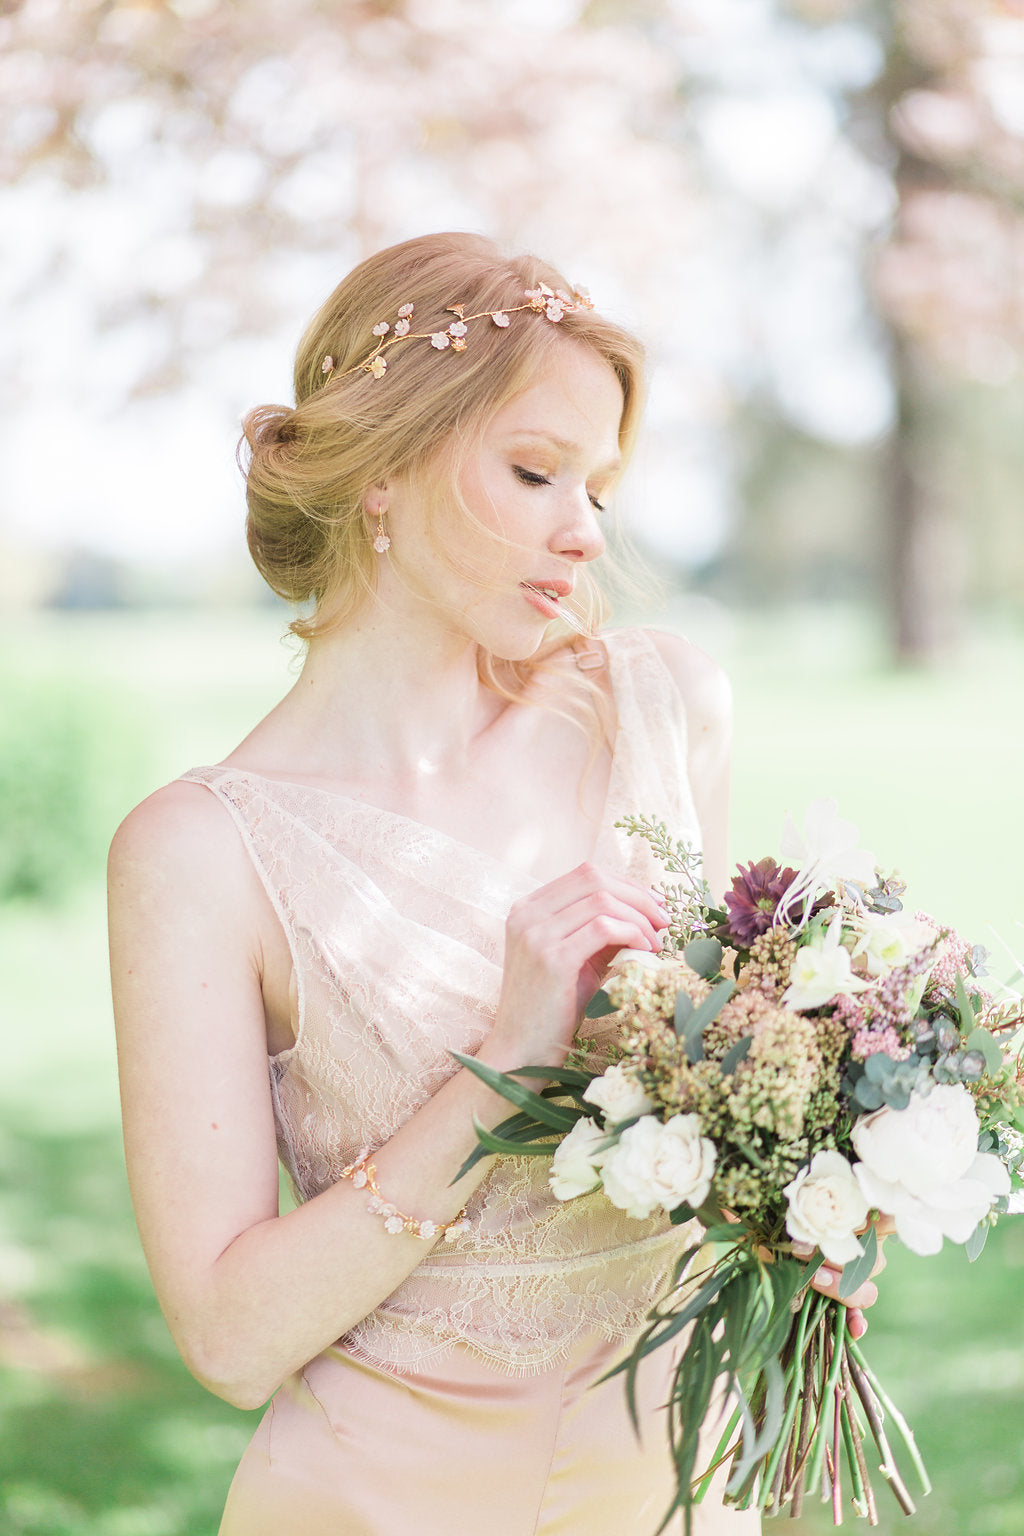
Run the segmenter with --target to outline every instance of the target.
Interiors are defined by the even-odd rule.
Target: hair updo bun
[[[629,333],[582,307],[555,324],[528,312],[514,314],[506,328],[486,320],[474,322],[464,351],[439,353],[428,341],[412,339],[389,352],[386,376],[378,379],[359,368],[373,348],[375,323],[394,320],[402,305],[414,304],[416,331],[444,331],[452,320],[447,306],[460,302],[470,314],[517,308],[529,288],[571,289],[559,273],[531,256],[506,258],[490,240],[469,233],[426,235],[383,250],[354,268],[318,311],[299,344],[294,373],[296,407],[259,406],[245,417],[240,456],[247,480],[247,537],[254,562],[271,589],[292,603],[313,605],[311,616],[294,621],[290,628],[304,638],[348,620],[374,588],[376,563],[364,502],[369,487],[444,460],[447,486],[473,431],[533,382],[544,361],[569,337],[589,345],[612,367],[623,390],[624,407],[619,436],[624,460],[635,438],[641,400],[642,347]],[[325,380],[324,357],[334,360]]]

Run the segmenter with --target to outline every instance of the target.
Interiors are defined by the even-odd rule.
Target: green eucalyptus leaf
[[[960,1025],[962,1034],[966,1039],[973,1031],[976,1024],[976,1018],[970,996],[967,992],[961,976],[957,974],[955,980],[955,992]]]
[[[589,1019],[601,1018],[617,1011],[604,989],[599,989],[590,1000],[584,1011],[585,1017]]]
[[[522,1109],[529,1111],[537,1120],[554,1129],[564,1131],[570,1130],[584,1114],[579,1108],[561,1106],[554,1104],[516,1082],[513,1076],[497,1070],[471,1056],[452,1051],[451,1055],[493,1090]]]
[[[864,1073],[868,1080],[874,1084],[881,1086],[892,1076],[896,1064],[887,1054],[880,1052],[876,1052],[868,1056],[864,1062]]]
[[[706,1227],[704,1233],[704,1242],[711,1244],[734,1244],[744,1235],[745,1229],[740,1223],[724,1222]]]
[[[841,1300],[845,1300],[855,1292],[861,1284],[869,1278],[876,1263],[878,1247],[876,1226],[872,1223],[861,1237],[862,1253],[844,1266],[841,1274],[838,1293]]]
[[[969,1262],[974,1263],[985,1247],[991,1227],[988,1222],[980,1222],[965,1244],[965,1249]]]
[[[676,997],[674,1013],[674,1026],[677,1036],[682,1036],[687,1025],[694,1012],[694,1006],[686,991],[680,990]]]
[[[550,1129],[546,1127],[542,1128],[532,1137],[503,1137],[491,1131],[474,1117],[475,1129],[481,1145],[490,1153],[521,1156],[526,1155],[539,1155],[552,1156],[559,1143],[548,1139],[540,1145],[536,1144],[541,1134],[550,1138]]]
[[[979,1051],[985,1058],[985,1071],[992,1077],[999,1072],[1003,1064],[1002,1052],[998,1042],[990,1032],[979,1025],[972,1030],[965,1043],[965,1051]]]
[[[749,1052],[752,1044],[752,1036],[748,1036],[741,1039],[731,1046],[722,1058],[720,1064],[722,1075],[727,1076],[731,1075],[740,1062],[745,1059]]]
[[[855,1087],[852,1097],[865,1111],[871,1112],[881,1108],[885,1101],[882,1094],[877,1086],[863,1077]]]
[[[684,948],[683,957],[686,963],[696,974],[710,981],[720,974],[723,947],[718,939],[703,936],[691,940]]]
[[[530,1066],[518,1067],[512,1075],[516,1077],[534,1077],[549,1080],[556,1085],[562,1085],[569,1088],[587,1088],[598,1074],[581,1071],[566,1067]],[[544,1091],[548,1093],[558,1092],[556,1087]]]
[[[703,1059],[703,1031],[716,1017],[735,990],[735,981],[725,980],[716,985],[703,1001],[694,1008],[685,1025],[684,1034],[684,1043],[688,1059],[692,1065]]]

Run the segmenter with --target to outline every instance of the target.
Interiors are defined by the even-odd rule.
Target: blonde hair
[[[375,589],[376,558],[364,506],[368,489],[409,472],[423,474],[438,504],[441,479],[450,495],[462,460],[488,419],[533,383],[552,351],[568,338],[588,346],[613,369],[624,396],[618,439],[624,464],[634,444],[642,405],[643,348],[631,334],[592,311],[577,309],[556,324],[529,311],[513,315],[507,329],[479,320],[471,326],[464,353],[440,352],[416,339],[391,349],[385,379],[355,369],[374,347],[373,324],[393,320],[401,304],[415,304],[415,330],[444,330],[453,318],[446,307],[462,302],[468,314],[516,307],[538,283],[570,290],[561,274],[531,255],[505,257],[490,240],[466,232],[423,236],[383,250],[358,265],[323,303],[300,341],[294,369],[295,407],[261,405],[245,416],[240,458],[247,477],[247,537],[253,560],[270,588],[293,604],[313,604],[312,612],[289,626],[303,640],[348,621]],[[483,653],[478,660],[482,680],[507,697],[518,697],[542,659],[566,641],[564,632],[527,662],[507,662]],[[595,629],[605,613],[600,590],[584,570],[579,605]],[[324,356],[333,358],[334,374],[324,383]]]

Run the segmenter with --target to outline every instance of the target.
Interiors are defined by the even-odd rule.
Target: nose
[[[584,491],[581,496],[574,497],[566,519],[554,536],[549,547],[552,551],[567,559],[582,562],[594,560],[604,552],[606,541],[588,494]]]

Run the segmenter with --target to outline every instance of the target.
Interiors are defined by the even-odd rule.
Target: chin
[[[545,642],[550,625],[536,625],[526,629],[522,628],[497,630],[481,626],[473,636],[477,644],[497,659],[509,662],[523,662],[533,657]]]

